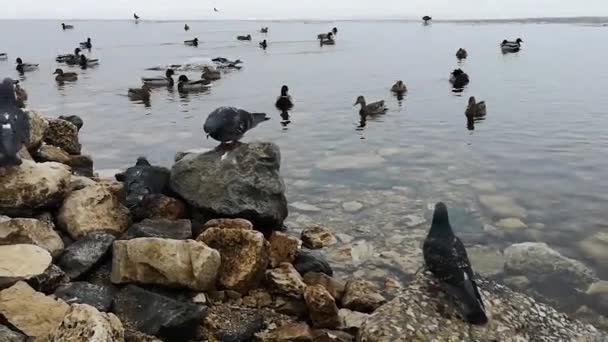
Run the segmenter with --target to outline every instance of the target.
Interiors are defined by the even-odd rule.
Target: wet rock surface
[[[306,229],[302,231],[301,238],[304,247],[311,249],[317,249],[333,245],[337,243],[337,239],[331,232],[329,228],[321,225],[317,225]]]
[[[305,274],[311,272],[317,272],[326,274],[332,276],[334,271],[326,260],[320,253],[307,250],[301,250],[294,261],[293,264],[297,271],[301,274]]]

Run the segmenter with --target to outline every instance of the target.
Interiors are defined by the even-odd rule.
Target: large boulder
[[[76,303],[89,305],[100,311],[106,312],[110,311],[113,299],[116,292],[116,289],[112,286],[93,284],[86,282],[74,282],[68,284],[62,285],[57,288],[53,294],[55,297],[63,299],[66,303],[71,304]]]
[[[101,263],[112,245],[115,239],[114,235],[103,233],[91,233],[81,238],[66,248],[65,252],[59,259],[58,264],[66,273],[73,280],[80,278],[97,265]]]
[[[51,265],[52,258],[48,251],[35,245],[27,244],[18,244],[16,245],[10,245],[0,246],[0,288],[10,286],[21,280],[26,280],[38,275],[43,274],[47,268]]]
[[[58,147],[70,154],[80,154],[81,146],[78,140],[78,129],[75,125],[68,121],[60,119],[48,119],[48,128],[45,133],[44,141],[48,144]]]
[[[46,222],[35,219],[19,218],[11,219],[7,217],[0,216],[0,245],[25,244],[31,244],[36,245],[45,249],[55,257],[59,256],[63,250],[64,244],[61,238],[54,229],[54,225]]]
[[[58,163],[36,163],[32,161],[24,160],[20,166],[5,168],[0,168],[0,208],[0,214],[8,214],[12,216],[17,216],[22,213],[31,215],[32,211],[58,207],[63,200],[69,187],[71,174],[69,167]]]
[[[30,337],[37,338],[45,338],[60,325],[69,308],[67,304],[61,300],[57,300],[35,291],[28,285],[24,282],[19,282],[11,287],[0,291],[0,317],[2,317],[13,326]]]
[[[196,239],[203,242],[209,246],[219,251],[221,255],[221,264],[218,282],[220,286],[227,289],[237,291],[244,293],[256,287],[264,277],[264,273],[269,262],[269,245],[262,233],[253,230],[233,229],[209,228]]]
[[[113,283],[123,283],[134,282],[146,284],[154,284],[172,287],[183,287],[199,291],[205,291],[214,289],[221,260],[220,253],[201,242],[192,240],[178,240],[155,238],[136,238],[138,239],[114,241],[113,252],[112,271],[111,278]]]
[[[73,239],[77,239],[91,232],[107,232],[114,235],[118,235],[127,230],[130,225],[130,221],[129,210],[122,204],[118,195],[111,186],[103,184],[96,184],[73,192],[66,198],[59,212],[57,218],[60,228],[67,232]]]
[[[579,323],[543,304],[535,302],[531,297],[513,292],[506,287],[483,279],[478,279],[489,321],[486,325],[480,326],[470,325],[461,318],[459,312],[445,293],[436,291],[438,284],[427,274],[423,271],[402,291],[400,295],[377,310],[364,323],[359,332],[358,342],[379,342],[392,341],[396,342],[423,341],[430,337],[437,341],[605,341],[607,336],[599,332],[593,327]]]
[[[245,218],[252,222],[257,230],[268,232],[281,229],[288,212],[285,194],[285,186],[282,178],[279,173],[280,165],[280,150],[274,143],[254,143],[250,144],[241,144],[228,151],[221,148],[197,155],[189,155],[176,163],[171,169],[170,187],[190,204],[199,216],[209,219],[223,217]]]
[[[103,313],[91,306],[84,304],[74,304],[67,313],[58,329],[52,333],[49,342],[84,341],[83,338],[88,342],[124,342],[124,329],[119,319],[113,313]]]
[[[328,291],[322,285],[313,285],[307,287],[304,293],[304,297],[313,326],[317,328],[322,328],[335,329],[339,327],[341,323],[339,312],[334,299]]]
[[[186,219],[177,220],[159,219],[147,219],[143,221],[135,224],[130,227],[121,239],[125,239],[125,240],[143,237],[151,237],[180,240],[192,239],[192,228],[191,221]]]

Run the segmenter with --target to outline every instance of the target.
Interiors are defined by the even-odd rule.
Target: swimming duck
[[[7,60],[8,58],[8,57],[7,53],[0,53],[0,60]]]
[[[198,45],[198,38],[193,38],[195,39],[189,40],[184,41],[184,44],[188,46],[193,46],[197,47]]]
[[[173,77],[171,76],[175,75],[175,73],[173,69],[167,69],[165,75],[167,76],[163,77],[158,77],[142,78],[143,83],[148,85],[149,86],[166,86],[173,87],[174,83]]]
[[[370,115],[381,114],[386,113],[387,109],[384,103],[384,100],[379,101],[368,104],[366,104],[366,100],[365,100],[364,96],[359,96],[356,101],[354,105],[360,104],[361,105],[360,114],[363,115]]]
[[[75,27],[72,25],[67,25],[64,23],[60,24],[62,25],[62,29],[65,30],[72,29]]]
[[[80,61],[80,54],[81,50],[80,48],[76,48],[73,54],[69,54],[59,55],[55,58],[58,63],[65,63],[71,65],[75,65],[79,63]]]
[[[85,48],[90,50],[92,47],[91,38],[86,38],[88,39],[84,42],[81,42],[80,45],[81,48]]]
[[[455,69],[452,73],[449,81],[453,86],[453,87],[458,89],[460,88],[464,88],[469,82],[469,77],[465,72],[460,69]]]
[[[78,75],[76,73],[72,72],[64,72],[61,68],[57,68],[55,72],[52,74],[57,75],[54,79],[58,82],[72,82],[77,80],[78,79]]]
[[[213,58],[212,61],[216,64],[217,68],[222,69],[234,69],[238,70],[242,68],[242,67],[238,65],[243,63],[242,61],[238,59],[234,61],[232,61],[226,58],[222,57],[216,57],[218,58]]]
[[[407,92],[407,88],[405,84],[402,80],[398,80],[391,88],[391,91],[397,94],[402,94]]]
[[[515,42],[511,42],[507,40],[503,40],[501,43],[501,48],[503,52],[507,53],[512,52],[516,52],[520,51],[521,47],[521,43],[524,41],[522,39],[518,38]]]
[[[425,16],[421,19],[424,21],[425,25],[428,25],[428,22],[432,20],[432,17],[431,17],[427,15],[428,16]]]
[[[17,65],[16,70],[21,73],[23,73],[33,71],[38,69],[39,68],[39,64],[24,63],[21,58],[17,58],[16,61]]]
[[[466,50],[462,48],[461,48],[457,51],[456,56],[459,60],[466,59],[468,56],[468,54]]]
[[[485,101],[476,102],[476,100],[474,96],[470,96],[467,108],[465,112],[466,117],[470,120],[485,117],[487,113],[486,108]]]
[[[260,33],[265,34],[267,34],[269,30],[269,28],[268,27],[264,27],[260,29]]]
[[[335,26],[332,30],[332,31],[335,36],[338,32],[337,26],[336,28]]]
[[[242,41],[251,41],[251,35],[248,34],[247,36],[241,36],[243,35],[237,36],[237,40]]]
[[[267,42],[268,41],[264,40],[263,41],[259,43],[260,48],[264,49],[265,51],[267,47]]]
[[[190,29],[190,27],[186,24],[185,23],[184,29],[185,31],[189,31]]]
[[[182,92],[202,90],[205,90],[212,86],[210,80],[204,79],[193,81],[189,80],[186,75],[180,75],[178,79],[178,91]]]
[[[146,102],[150,100],[150,87],[146,84],[145,84],[140,88],[129,88],[128,90],[128,94],[127,94],[130,99],[134,101],[142,101]]]
[[[81,68],[85,69],[88,67],[90,67],[95,66],[99,64],[99,59],[89,59],[84,55],[80,55],[79,61],[78,65],[79,64]]]
[[[204,65],[203,69],[203,73],[201,77],[202,79],[210,81],[213,81],[221,79],[221,75],[220,71],[211,69],[210,67]]]
[[[326,34],[325,38],[322,38],[320,42],[321,45],[334,45],[335,43],[335,41],[333,37],[333,33],[331,32],[330,32]]]
[[[283,85],[281,88],[281,94],[278,98],[275,104],[275,107],[284,113],[293,108],[293,102],[291,97],[288,93],[289,89],[287,85]]]

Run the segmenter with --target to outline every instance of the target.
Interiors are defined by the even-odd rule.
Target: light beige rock
[[[341,326],[340,328],[345,330],[352,329],[359,329],[365,321],[369,318],[369,314],[358,312],[343,308],[339,310],[339,314],[341,322]]]
[[[290,263],[281,263],[278,268],[266,271],[266,278],[271,288],[277,293],[296,298],[301,298],[306,287],[306,285],[297,271]]]
[[[120,201],[117,195],[110,187],[103,184],[96,184],[73,192],[67,197],[62,206],[57,217],[60,228],[67,232],[73,239],[77,239],[88,233],[101,231],[116,235],[120,234],[128,229],[130,222],[129,211]]]
[[[42,248],[35,245],[27,244],[19,244],[15,245],[10,245],[0,246],[0,288],[10,286],[18,281],[28,279],[37,275],[43,274],[47,268],[51,265],[52,258],[49,252]]]
[[[599,265],[608,265],[608,232],[601,231],[579,242],[579,246],[584,254],[595,261]]]
[[[35,154],[38,161],[49,162],[55,162],[67,165],[69,165],[71,161],[69,154],[60,148],[55,146],[45,144],[41,146]]]
[[[517,204],[512,198],[506,196],[500,195],[479,195],[479,200],[484,207],[493,215],[499,218],[506,218],[513,217],[522,219],[526,218],[527,214],[526,209],[522,207]]]
[[[269,244],[264,238],[263,234],[255,230],[208,228],[196,239],[205,243],[210,247],[218,250],[221,256],[221,264],[219,274],[219,285],[227,289],[244,293],[256,287],[264,277],[264,273],[269,263]]]
[[[341,302],[343,307],[355,311],[367,313],[371,313],[383,304],[386,303],[386,299],[379,293],[377,287],[372,283],[366,280],[358,278],[354,278],[347,282],[345,292]]]
[[[121,321],[112,313],[104,313],[100,312],[92,306],[84,304],[73,304],[65,316],[60,326],[51,336],[49,342],[85,341],[82,339],[86,337],[86,342],[125,342],[124,331]]]
[[[586,292],[586,294],[591,296],[598,295],[608,295],[608,281],[604,280],[600,280],[600,281],[594,283],[590,285]]]
[[[206,222],[203,227],[203,230],[210,228],[233,229],[238,229],[253,230],[253,225],[249,220],[239,218],[235,219],[229,219],[225,218],[223,219],[213,219]]]
[[[319,328],[337,329],[341,323],[339,315],[339,311],[337,307],[334,299],[328,291],[322,285],[315,285],[307,287],[304,293],[304,297],[309,313],[310,318],[314,327]]]
[[[17,283],[9,288],[0,291],[0,316],[2,316],[12,325],[30,337],[46,337],[60,325],[69,308],[67,304],[61,300],[57,300],[35,291],[27,284],[21,281]]]
[[[157,238],[138,238],[130,240],[116,240],[113,245],[111,281],[115,283],[127,283],[132,282],[163,285],[171,287],[183,287],[199,291],[204,291],[214,289],[221,261],[219,252],[198,241],[190,240],[177,240]]]
[[[320,285],[324,287],[332,296],[336,301],[340,301],[344,295],[345,289],[345,283],[342,281],[331,277],[323,273],[315,272],[308,272],[303,276],[303,280],[308,286],[315,285]]]
[[[467,253],[475,272],[485,276],[494,276],[503,273],[504,271],[505,258],[502,252],[496,248],[488,246],[474,246],[470,247],[467,247]]]
[[[29,244],[36,245],[45,249],[54,257],[58,257],[62,252],[64,248],[64,244],[61,238],[54,229],[54,225],[50,223],[34,219],[22,218],[16,218],[12,219],[0,216],[0,245]]]
[[[32,161],[34,160],[30,153],[26,147],[27,146],[24,146],[18,151],[17,156],[23,160],[28,160]]]
[[[336,238],[328,227],[321,225],[316,225],[302,231],[301,236],[302,242],[305,247],[313,249],[317,249],[333,245],[337,243],[337,239]]]
[[[70,192],[83,189],[88,186],[95,185],[97,182],[90,178],[81,176],[72,175],[69,188],[70,188]]]
[[[510,230],[524,229],[528,227],[524,222],[517,218],[506,218],[500,220],[494,224],[497,227],[505,229]]]
[[[282,232],[274,231],[269,239],[270,249],[270,266],[273,268],[284,262],[292,263],[301,249],[302,243],[298,238],[289,236],[288,234]]]
[[[35,111],[29,110],[25,112],[28,116],[30,129],[29,132],[30,133],[27,148],[32,152],[41,144],[49,125],[47,119],[43,117],[40,113]]]

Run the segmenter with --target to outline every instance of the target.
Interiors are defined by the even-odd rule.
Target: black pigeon
[[[252,129],[262,122],[269,120],[265,113],[250,113],[244,110],[231,107],[220,107],[210,113],[205,122],[203,127],[205,132],[214,139],[221,142],[222,144],[228,142],[238,142],[248,130]]]
[[[447,206],[440,201],[436,206],[430,231],[423,244],[423,253],[426,266],[439,281],[447,293],[460,303],[465,319],[471,324],[484,324],[488,321],[482,299],[474,279],[474,274],[464,246],[460,239],[454,235],[449,220]]]
[[[17,100],[15,96],[15,83],[11,78],[6,78],[0,85],[0,167],[15,166],[22,164],[18,153],[27,142],[29,138],[29,121],[25,113],[19,108]]]
[[[152,166],[145,157],[139,157],[135,165],[129,168],[123,173],[115,175],[115,178],[123,183],[126,194],[126,203],[129,208],[133,208],[140,205],[146,195],[153,194],[162,194],[167,187],[169,181],[170,171],[164,167]]]

